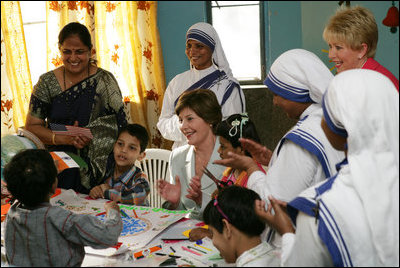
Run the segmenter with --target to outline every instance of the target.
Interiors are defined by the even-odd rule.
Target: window
[[[261,84],[265,77],[265,59],[264,36],[264,18],[263,14],[264,6],[263,1],[207,1],[208,20],[214,27],[218,33],[226,55],[233,73],[234,77],[238,79],[242,85],[249,84]]]
[[[20,1],[20,5],[23,23],[25,40],[28,57],[29,66],[31,77],[32,84],[33,86],[38,82],[39,76],[47,71],[46,60],[46,13],[46,1]]]

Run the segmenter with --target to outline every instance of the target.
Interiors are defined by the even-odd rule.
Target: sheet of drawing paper
[[[104,204],[107,200],[101,199],[91,199],[86,195],[79,194],[75,193],[72,189],[66,190],[63,189],[60,194],[50,199],[50,203],[54,206],[58,206],[76,213],[81,214],[97,214],[105,211]]]

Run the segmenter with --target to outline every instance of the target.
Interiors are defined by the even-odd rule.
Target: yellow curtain
[[[133,123],[138,123],[146,127],[150,135],[149,147],[168,148],[171,144],[162,138],[156,127],[162,104],[162,98],[165,88],[165,80],[162,56],[157,24],[157,1],[152,1],[50,1],[46,3],[47,11],[47,31],[48,71],[62,64],[59,54],[58,45],[58,34],[64,25],[73,21],[77,21],[87,26],[91,34],[94,47],[92,53],[98,62],[98,66],[111,72],[116,78],[124,98],[128,122]]]
[[[25,120],[28,109],[32,87],[25,43],[20,6],[18,1],[1,1],[1,81],[1,135],[16,133],[17,129],[25,124]]]

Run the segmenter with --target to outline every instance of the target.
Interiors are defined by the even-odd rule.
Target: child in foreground
[[[227,263],[234,263],[239,267],[255,267],[280,266],[280,261],[275,252],[266,241],[262,242],[260,235],[265,230],[265,225],[258,217],[255,212],[254,205],[255,200],[260,200],[259,195],[254,191],[235,185],[222,189],[215,198],[208,203],[203,213],[204,222],[209,225],[209,229],[212,235],[212,240],[214,245],[220,252],[221,257],[223,257]]]
[[[252,155],[243,148],[239,139],[244,138],[250,139],[256,142],[261,143],[254,124],[249,118],[247,114],[233,114],[218,124],[216,128],[216,135],[219,136],[220,146],[218,150],[221,159],[228,158],[228,153],[231,152],[241,155],[246,155],[250,157]],[[247,188],[248,175],[246,171],[244,170],[227,167],[223,173],[222,181],[227,183],[227,185],[238,185]],[[210,234],[208,230],[204,228],[194,228],[189,234],[189,238],[192,242],[203,238],[206,236],[210,237]],[[265,172],[262,166],[254,160],[262,172]],[[217,189],[212,196],[213,197],[218,193]]]
[[[107,219],[103,222],[92,215],[86,215],[76,214],[57,206],[52,206],[49,202],[57,187],[57,170],[52,157],[48,151],[40,149],[29,149],[20,152],[7,164],[4,170],[4,175],[8,189],[15,200],[8,212],[5,224],[5,242],[6,256],[10,265],[17,266],[81,266],[85,255],[84,246],[90,246],[97,249],[110,247],[116,244],[123,227],[118,206],[114,201],[104,205],[107,215]]]
[[[130,124],[121,129],[112,153],[109,158],[104,179],[104,183],[94,187],[90,191],[89,196],[93,198],[103,198],[122,203],[146,206],[149,205],[147,197],[150,192],[150,189],[146,174],[139,168],[135,166],[136,160],[141,161],[145,156],[145,152],[148,142],[149,137],[145,128],[138,124]]]

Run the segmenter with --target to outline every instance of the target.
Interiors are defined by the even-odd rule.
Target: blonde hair
[[[324,40],[329,43],[331,41],[343,42],[353,50],[360,50],[362,47],[362,43],[364,43],[368,46],[366,54],[367,58],[374,58],[378,40],[378,28],[373,13],[366,8],[358,6],[351,7],[339,8],[336,12],[330,19],[324,29],[323,34]]]

